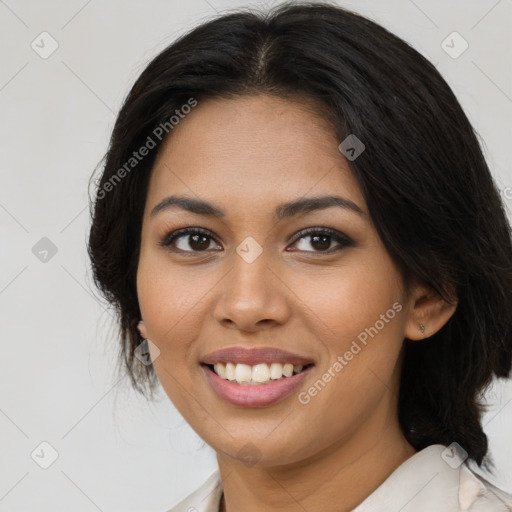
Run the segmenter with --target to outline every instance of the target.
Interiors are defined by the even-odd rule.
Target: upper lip
[[[228,363],[254,365],[261,363],[265,363],[269,364],[276,363],[282,363],[280,364],[290,363],[294,365],[305,365],[313,363],[312,359],[293,353],[272,347],[261,347],[247,348],[239,346],[234,346],[209,353],[202,359],[202,363],[210,365],[217,363]]]

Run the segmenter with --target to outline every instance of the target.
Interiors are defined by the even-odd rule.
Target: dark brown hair
[[[490,383],[494,375],[507,378],[512,365],[512,253],[511,230],[500,197],[481,150],[477,136],[452,91],[435,67],[405,42],[372,21],[336,6],[321,3],[305,4],[291,2],[265,13],[246,10],[225,14],[203,24],[176,40],[149,63],[133,86],[117,118],[91,212],[93,218],[88,246],[95,282],[108,302],[115,307],[119,320],[122,359],[135,388],[142,392],[147,383],[151,391],[157,383],[153,367],[140,364],[133,354],[140,341],[136,326],[140,318],[136,284],[142,217],[151,169],[163,139],[154,134],[172,134],[172,116],[179,116],[183,105],[213,97],[231,98],[256,92],[280,96],[303,95],[323,105],[341,141],[353,133],[365,144],[365,151],[348,165],[356,177],[377,231],[407,283],[413,278],[426,282],[448,302],[457,296],[459,306],[444,328],[424,342],[405,342],[399,401],[399,421],[405,437],[418,450],[435,443],[448,445],[456,440],[480,466],[487,453],[487,439],[481,424],[480,394]],[[131,160],[135,151],[147,145],[150,137],[154,146],[143,159]]]

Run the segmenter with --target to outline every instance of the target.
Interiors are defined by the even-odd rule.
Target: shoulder
[[[223,489],[222,488],[222,483],[219,470],[217,470],[195,491],[166,512],[218,512]]]
[[[459,480],[459,502],[461,511],[476,512],[512,512],[512,495],[497,487],[492,484],[480,475],[476,473],[466,464],[462,464],[460,469]]]
[[[379,512],[383,510],[399,510],[403,512],[483,512],[512,512],[512,496],[489,482],[479,474],[477,469],[473,469],[469,463],[454,447],[435,444],[423,449],[405,461],[369,496],[352,512]]]

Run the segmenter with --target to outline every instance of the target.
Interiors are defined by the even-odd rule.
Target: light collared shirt
[[[467,461],[450,460],[449,448],[440,444],[434,444],[418,452],[398,466],[383,483],[351,512],[512,512],[512,495],[496,487],[473,471]],[[218,512],[223,491],[220,473],[217,469],[202,486],[167,512]]]

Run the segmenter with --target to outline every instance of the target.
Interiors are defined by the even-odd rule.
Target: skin
[[[360,503],[387,478],[396,467],[416,453],[401,432],[396,415],[403,337],[420,342],[440,329],[455,311],[424,284],[416,283],[407,294],[400,275],[369,218],[366,203],[343,155],[338,149],[339,139],[319,114],[319,107],[305,98],[283,99],[262,94],[231,99],[204,100],[175,127],[158,154],[149,184],[142,227],[137,287],[142,319],[138,330],[161,350],[153,365],[165,392],[193,429],[215,450],[224,486],[223,511],[300,510],[349,511]],[[207,381],[198,362],[209,352],[236,345],[278,347],[311,358],[316,364],[306,381],[282,401],[269,406],[252,408],[231,405],[219,398]],[[371,326],[397,302],[403,307],[307,405],[298,401],[298,393],[306,390],[343,355],[361,332]],[[335,194],[351,200],[365,212],[366,216],[336,206],[276,221],[271,215],[278,204],[300,198]],[[171,193],[210,201],[227,213],[221,220],[175,208],[149,215],[154,206]],[[175,252],[159,244],[169,232],[183,227],[200,227],[212,233],[203,246],[189,245],[190,235],[174,241]],[[331,237],[324,246],[307,235],[293,242],[292,236],[308,227],[330,227],[351,238],[353,245],[344,246]],[[254,238],[264,250],[253,263],[247,263],[235,250],[248,235]],[[243,453],[250,447],[258,460],[256,464],[244,462]]]

